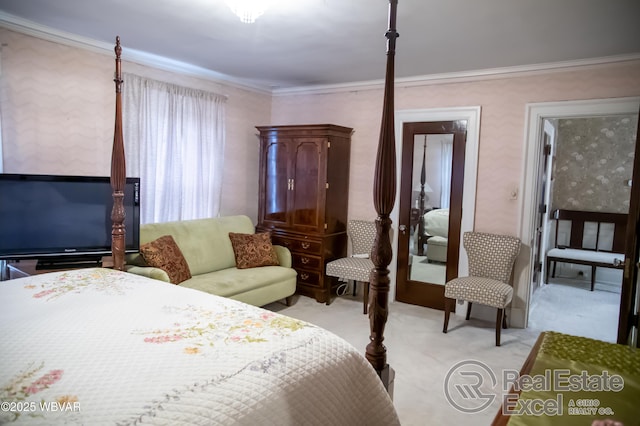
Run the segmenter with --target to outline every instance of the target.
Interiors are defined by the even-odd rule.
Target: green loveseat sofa
[[[189,267],[192,278],[182,282],[179,285],[244,302],[256,306],[262,306],[283,299],[289,304],[296,289],[296,271],[291,267],[292,263],[291,253],[285,247],[274,245],[280,266],[265,266],[243,269],[236,268],[235,256],[228,232],[253,234],[255,229],[250,217],[239,215],[214,218],[178,221],[161,223],[145,224],[140,227],[140,245],[144,244],[166,235],[171,235],[180,249]],[[126,271],[164,281],[170,282],[169,276],[163,269],[147,266],[140,254],[127,255],[126,264]]]

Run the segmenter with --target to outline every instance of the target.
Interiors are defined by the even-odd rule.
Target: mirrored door
[[[438,309],[444,308],[444,283],[457,276],[458,265],[464,165],[464,157],[466,134],[466,121],[452,121],[450,122],[406,123],[403,129],[403,138],[398,250],[397,300]]]

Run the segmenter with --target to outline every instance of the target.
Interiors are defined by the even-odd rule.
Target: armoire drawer
[[[297,281],[306,285],[319,286],[321,281],[320,278],[320,273],[315,271],[301,270],[297,270]]]
[[[296,239],[273,235],[272,238],[272,243],[278,245],[286,247],[292,252],[301,252],[316,255],[321,255],[322,249],[322,245],[320,241],[313,241]]]
[[[320,257],[308,255],[306,253],[302,253],[292,252],[292,264],[295,269],[302,268],[316,270],[320,270],[322,267],[322,260]]]

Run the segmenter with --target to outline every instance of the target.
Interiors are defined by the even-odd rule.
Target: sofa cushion
[[[279,265],[278,257],[272,244],[270,234],[266,233],[248,234],[230,232],[229,236],[234,251],[236,263],[236,268],[241,269],[252,268],[266,266],[275,266]]]
[[[285,283],[290,284],[289,295],[294,294],[297,274],[294,269],[277,266],[266,266],[259,268],[250,268],[244,269],[230,268],[200,275],[196,275],[181,284],[182,286],[225,297],[232,297],[239,294],[250,293],[271,285],[278,285]],[[277,297],[271,300],[277,300]]]
[[[140,246],[140,252],[146,263],[150,266],[162,269],[167,272],[171,283],[178,284],[192,277],[189,268],[189,267],[180,249],[171,235],[164,235],[153,241],[147,243]]]

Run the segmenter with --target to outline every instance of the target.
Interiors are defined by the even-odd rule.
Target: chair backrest
[[[463,236],[463,244],[468,256],[469,262],[469,275],[477,277],[491,278],[509,284],[512,271],[515,260],[520,250],[520,239],[511,236],[474,232],[465,232]]]
[[[352,255],[370,255],[374,242],[376,234],[376,227],[375,222],[371,221],[357,220],[349,220],[347,226],[347,232],[352,244]]]

